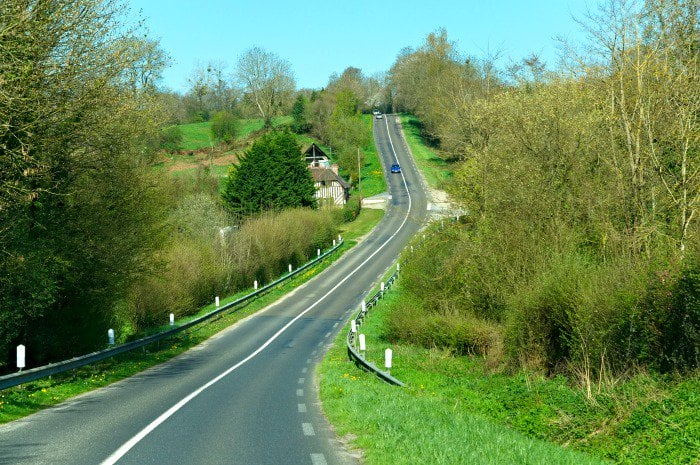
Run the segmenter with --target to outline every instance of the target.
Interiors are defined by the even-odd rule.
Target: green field
[[[415,160],[427,183],[431,188],[438,189],[444,189],[444,183],[451,178],[453,171],[452,166],[437,154],[435,150],[426,145],[421,136],[420,123],[416,117],[404,114],[400,116],[405,136]]]
[[[181,145],[181,150],[192,151],[210,147],[217,145],[216,141],[212,139],[211,132],[211,122],[199,122],[179,125],[183,137]],[[242,119],[238,121],[238,132],[236,136],[237,139],[244,139],[252,133],[263,128],[264,123],[262,119],[258,118]],[[277,127],[285,124],[289,124],[292,120],[290,116],[273,117],[273,126]]]

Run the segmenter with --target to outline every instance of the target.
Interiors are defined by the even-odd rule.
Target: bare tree
[[[239,59],[237,67],[237,76],[245,91],[245,98],[249,99],[263,120],[266,127],[270,127],[273,117],[280,114],[284,107],[290,103],[295,87],[295,83],[290,63],[274,54],[259,47],[253,47],[245,52]]]

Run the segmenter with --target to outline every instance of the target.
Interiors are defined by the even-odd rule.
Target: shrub
[[[211,133],[216,140],[225,142],[226,143],[231,143],[235,138],[237,134],[237,122],[236,118],[232,113],[225,111],[217,111],[211,119]]]
[[[183,141],[183,135],[181,129],[177,126],[169,126],[161,131],[160,147],[168,152],[176,152],[181,149],[182,139]]]

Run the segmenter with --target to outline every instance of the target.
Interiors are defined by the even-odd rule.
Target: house
[[[347,201],[349,196],[350,184],[338,175],[338,164],[331,164],[329,157],[313,142],[304,152],[305,160],[314,180],[316,191],[315,197],[316,197],[320,206],[343,206]]]
[[[337,174],[337,165],[333,164],[330,168],[309,166],[316,188],[316,197],[320,206],[343,206],[347,201],[349,196],[350,184]]]

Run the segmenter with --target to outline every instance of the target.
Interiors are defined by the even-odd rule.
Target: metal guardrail
[[[390,375],[390,373],[381,370],[372,363],[363,358],[359,352],[355,349],[356,343],[356,334],[349,330],[346,340],[348,355],[349,359],[355,363],[359,367],[375,374],[381,379],[390,384],[400,386],[406,386],[403,382]],[[380,290],[375,293],[366,303],[364,309],[361,309],[354,320],[358,329],[361,326],[370,309],[377,305],[378,302],[394,283],[398,277],[398,268],[389,278],[385,283],[384,291]]]
[[[0,376],[0,390],[15,386],[91,364],[150,344],[167,338],[193,327],[245,302],[254,298],[289,279],[324,259],[343,245],[344,241],[341,239],[336,245],[327,251],[293,271],[284,275],[276,280],[265,285],[251,293],[224,305],[202,316],[174,328],[111,348],[94,352],[67,360],[11,374]]]

